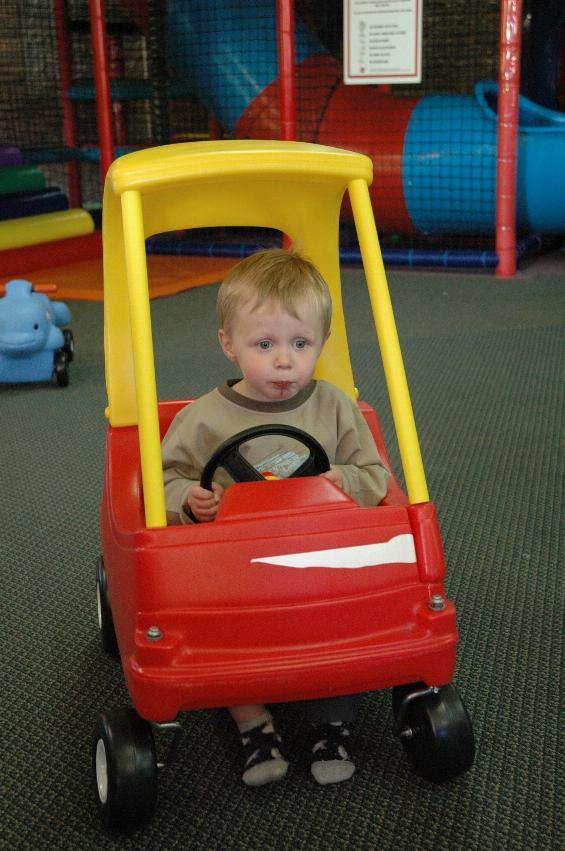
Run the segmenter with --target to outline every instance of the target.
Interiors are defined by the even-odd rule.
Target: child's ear
[[[236,358],[234,353],[233,353],[231,341],[223,329],[219,329],[218,334],[219,343],[226,358],[232,362],[235,362]]]

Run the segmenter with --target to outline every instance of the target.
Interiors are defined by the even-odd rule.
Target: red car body
[[[235,484],[226,491],[218,517],[214,523],[158,528],[145,527],[137,427],[109,428],[101,517],[101,535],[109,599],[126,683],[138,714],[150,721],[168,721],[184,710],[258,702],[271,703],[369,691],[417,681],[436,686],[449,683],[453,674],[457,636],[454,606],[444,598],[445,562],[433,503],[409,504],[393,475],[384,501],[375,508],[360,507],[326,478],[316,477]],[[383,460],[389,462],[377,416],[367,404],[360,403]],[[162,436],[184,401],[159,403],[159,416]],[[400,560],[387,560],[386,554],[398,541],[405,546]],[[329,560],[343,565],[353,558],[357,566],[318,566]],[[293,566],[302,558],[310,567]]]

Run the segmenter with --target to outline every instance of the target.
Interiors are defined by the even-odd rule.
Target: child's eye
[[[295,341],[295,347],[298,349],[304,349],[306,346],[306,341],[302,339],[300,339]]]
[[[263,340],[258,343],[259,348],[263,350],[269,350],[271,346],[271,342],[268,340]]]

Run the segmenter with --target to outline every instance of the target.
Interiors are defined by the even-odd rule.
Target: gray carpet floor
[[[196,712],[182,718],[185,734],[177,760],[160,778],[158,813],[147,827],[129,836],[107,834],[100,824],[91,788],[90,737],[97,711],[128,703],[119,667],[101,653],[95,610],[94,565],[99,551],[98,518],[105,436],[101,304],[70,302],[77,349],[69,387],[0,386],[2,414],[0,517],[2,655],[0,846],[5,851],[130,849],[216,851],[342,851],[421,849],[425,851],[543,851],[563,849],[563,758],[558,714],[563,636],[563,424],[564,398],[563,352],[564,284],[559,275],[522,274],[510,282],[478,275],[391,272],[389,279],[431,494],[438,510],[448,565],[447,590],[457,606],[460,640],[455,680],[474,722],[477,741],[476,763],[467,775],[442,786],[431,785],[415,776],[393,734],[388,693],[367,694],[352,742],[359,768],[353,780],[339,788],[320,788],[309,778],[305,756],[305,735],[298,707],[285,704],[274,708],[294,762],[286,781],[276,786],[253,791],[241,785],[238,743],[230,720],[219,710]],[[216,344],[213,308],[215,285],[152,303],[160,398],[182,398],[203,392],[230,372]],[[361,272],[347,269],[343,278],[352,360],[362,398],[374,405],[381,415],[395,468],[398,458]]]

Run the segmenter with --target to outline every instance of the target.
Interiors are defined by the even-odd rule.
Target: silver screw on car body
[[[162,637],[162,633],[158,626],[153,625],[149,627],[146,633],[146,636],[149,641],[159,641]]]
[[[446,606],[445,600],[442,595],[438,594],[432,596],[429,602],[429,607],[434,611],[442,611]]]

